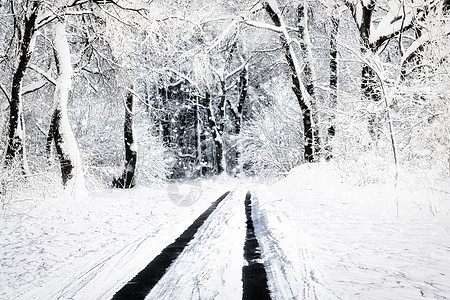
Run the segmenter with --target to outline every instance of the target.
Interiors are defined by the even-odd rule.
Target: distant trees
[[[331,143],[336,133],[336,126],[335,122],[336,116],[336,109],[338,105],[338,53],[339,55],[338,46],[338,38],[340,19],[343,16],[338,5],[332,6],[331,13],[329,17],[330,28],[329,37],[329,54],[330,58],[329,65],[329,98],[328,103],[329,107],[328,120],[328,125],[326,128],[326,138],[324,142],[325,146],[325,159],[328,161],[333,158],[333,152]]]

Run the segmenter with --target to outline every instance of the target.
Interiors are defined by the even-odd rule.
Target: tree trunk
[[[220,163],[222,170],[219,174],[223,171],[227,172],[228,170],[228,166],[226,146],[224,140],[225,131],[226,105],[226,83],[224,77],[220,82],[220,86],[221,90],[219,106],[218,105],[219,111],[219,115],[218,120],[215,121],[217,125],[218,131],[218,141],[221,145],[221,163]]]
[[[370,33],[372,21],[372,17],[375,7],[375,0],[371,0],[367,5],[362,4],[361,21],[359,28],[360,37],[361,45],[361,53],[364,55],[369,51],[376,52],[376,47],[370,43]],[[380,97],[381,90],[379,87],[379,83],[374,70],[366,64],[364,64],[361,75],[362,77],[361,86],[362,94],[365,99],[370,99],[374,101],[381,101],[381,95]]]
[[[55,61],[57,66],[58,78],[56,84],[54,95],[54,109],[51,122],[49,134],[53,138],[60,162],[62,179],[63,185],[71,191],[78,191],[85,188],[80,155],[76,141],[70,125],[67,110],[67,104],[72,82],[71,78],[72,74],[72,68],[70,58],[70,52],[65,29],[65,25],[60,22],[56,22],[54,29],[54,33],[53,40]],[[47,145],[47,152],[49,149],[49,140],[48,138]]]
[[[282,28],[283,32],[279,37],[280,37],[281,44],[285,52],[285,56],[289,67],[291,71],[291,76],[293,84],[292,87],[293,91],[296,96],[298,102],[302,112],[304,137],[304,158],[306,162],[314,162],[314,150],[313,139],[312,122],[311,109],[307,103],[302,91],[304,89],[300,80],[300,70],[298,62],[290,43],[291,41],[288,40],[289,36],[287,34],[285,26],[283,26],[279,15],[278,7],[272,8],[268,2],[264,2],[263,6],[276,26]]]
[[[27,172],[27,167],[24,146],[25,130],[24,126],[22,102],[22,86],[23,80],[34,46],[34,41],[33,41],[36,29],[36,21],[40,4],[40,1],[33,1],[29,4],[30,8],[28,11],[24,21],[24,28],[22,36],[19,36],[19,42],[18,61],[13,76],[11,95],[10,110],[8,134],[8,141],[5,156],[5,165],[10,167],[17,158],[24,172]]]
[[[319,125],[319,116],[317,108],[317,104],[318,102],[316,90],[314,83],[315,82],[315,78],[312,67],[313,58],[311,50],[311,43],[309,37],[307,16],[307,12],[305,15],[306,4],[306,0],[305,3],[298,5],[298,23],[300,38],[299,43],[302,51],[304,64],[303,73],[305,84],[306,90],[310,97],[311,114],[313,123],[313,130],[312,128],[314,147],[314,160],[318,160],[321,153],[321,145]]]
[[[133,129],[133,95],[131,91],[129,91],[126,96],[125,111],[124,133],[125,151],[125,166],[122,175],[119,179],[114,178],[113,182],[113,186],[119,188],[130,188],[134,187],[135,183],[135,173],[137,157],[137,149],[134,138]]]
[[[246,64],[242,70],[240,74],[240,78],[238,88],[238,93],[239,97],[238,101],[238,105],[236,109],[230,106],[233,118],[235,136],[238,137],[241,131],[243,119],[243,110],[245,101],[246,101],[248,89],[248,65]],[[240,153],[238,148],[236,145],[235,150],[234,165],[236,169],[236,173],[240,173],[239,161]]]
[[[243,118],[243,110],[245,101],[247,97],[248,87],[248,65],[245,65],[241,72],[240,76],[239,89],[239,100],[237,110],[237,114],[235,117],[235,135],[239,135],[241,130]],[[238,156],[238,151],[237,154]]]
[[[376,44],[371,44],[369,40],[373,14],[376,0],[371,0],[366,5],[362,3],[361,22],[359,28],[361,44],[361,52],[363,55],[369,52],[376,52],[377,48]],[[361,88],[363,100],[365,99],[376,102],[381,101],[381,84],[378,79],[374,70],[368,65],[364,63],[361,74]],[[381,136],[381,120],[377,113],[369,113],[368,126],[368,130],[373,140],[378,140]]]
[[[161,98],[161,103],[160,107],[165,108],[162,116],[160,118],[160,124],[163,141],[163,142],[166,147],[170,147],[171,143],[170,125],[170,116],[169,112],[166,111],[168,100],[169,102],[168,96],[169,90],[168,86],[163,88],[158,88],[158,92]]]
[[[204,128],[201,116],[202,116],[201,111],[200,103],[201,97],[195,95],[195,110],[194,114],[195,120],[195,139],[196,153],[197,151],[196,158],[196,166],[199,172],[198,173],[199,176],[206,176],[205,153],[206,148],[204,142],[205,137],[203,132]]]
[[[331,16],[330,46],[330,82],[329,105],[330,112],[329,117],[329,124],[327,130],[327,139],[326,154],[325,159],[328,161],[333,158],[332,147],[330,143],[333,138],[334,138],[336,130],[335,126],[335,110],[337,106],[338,100],[338,53],[337,36],[339,29],[339,17]]]
[[[200,136],[201,151],[202,155],[201,160],[202,166],[201,173],[203,176],[207,175],[209,166],[211,161],[209,156],[207,152],[208,146],[206,142],[207,138],[206,126],[209,126],[209,112],[208,114],[209,106],[209,102],[208,104],[209,99],[207,99],[208,94],[207,92],[205,97],[199,97],[200,102],[203,113],[199,116],[201,116],[201,128],[202,130]]]
[[[223,148],[222,137],[220,133],[220,129],[219,129],[215,119],[213,107],[212,106],[210,94],[206,92],[206,97],[205,101],[207,106],[208,120],[215,148],[215,157],[217,168],[217,174],[221,174],[225,169],[223,163]]]

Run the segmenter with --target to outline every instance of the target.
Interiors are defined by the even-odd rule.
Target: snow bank
[[[299,189],[310,189],[318,187],[322,190],[329,189],[335,189],[343,184],[343,175],[334,164],[328,163],[318,163],[316,164],[303,164],[291,170],[285,178],[276,183],[273,187],[279,192],[281,191],[284,194],[291,195],[299,191]]]
[[[314,164],[301,166],[291,171],[286,178],[271,187],[260,187],[254,191],[258,200],[253,207],[258,238],[262,249],[262,258],[268,270],[269,284],[274,299],[413,299],[424,298],[445,299],[450,297],[450,213],[442,206],[450,204],[449,194],[441,191],[439,195],[442,201],[440,213],[433,215],[427,207],[420,204],[429,201],[433,194],[422,186],[420,190],[408,185],[396,189],[392,184],[375,184],[357,187],[346,184],[345,174],[331,164]]]

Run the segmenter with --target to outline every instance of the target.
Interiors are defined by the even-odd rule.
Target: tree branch
[[[0,83],[0,88],[4,94],[8,102],[11,103],[11,102],[10,98],[8,94],[2,85]]]
[[[54,85],[56,85],[56,80],[47,72],[46,72],[40,68],[34,65],[31,65],[30,63],[29,68],[32,70],[41,75],[51,83]]]

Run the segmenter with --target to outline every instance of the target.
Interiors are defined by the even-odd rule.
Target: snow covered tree
[[[260,104],[253,107],[253,112],[250,119],[246,121],[238,138],[239,155],[239,160],[244,172],[248,175],[253,175],[270,178],[282,176],[298,165],[302,163],[304,154],[302,149],[297,146],[303,142],[302,114],[296,98],[289,89],[283,88],[285,84],[283,76],[278,76],[262,86],[267,92],[267,96],[262,96],[269,103],[262,103],[264,99],[260,99]]]
[[[303,117],[304,139],[304,157],[305,161],[312,162],[315,160],[314,154],[313,115],[318,112],[312,111],[312,104],[314,100],[311,94],[314,90],[312,83],[312,70],[308,63],[305,64],[305,70],[301,69],[295,49],[292,37],[289,34],[288,29],[283,19],[281,11],[278,6],[276,0],[266,1],[262,3],[263,7],[267,12],[279,33],[280,42],[284,50],[286,60],[291,72],[292,84],[292,88],[301,109]],[[309,89],[304,86],[302,72],[306,70],[306,74],[305,75],[307,84],[310,82]],[[303,6],[299,6],[299,11],[301,15],[304,8]],[[307,45],[303,44],[303,50],[306,50]],[[304,16],[299,15],[302,20]]]
[[[85,189],[84,178],[81,159],[77,143],[70,125],[67,109],[67,104],[72,84],[72,69],[69,46],[65,30],[65,24],[61,21],[57,21],[54,26],[54,32],[53,41],[56,66],[58,74],[54,95],[53,113],[48,137],[54,140],[60,163],[63,185],[68,188],[77,191],[81,189]]]
[[[429,3],[420,1],[416,3],[413,1],[404,2],[390,1],[387,3],[375,0],[367,1],[345,1],[351,11],[356,25],[359,31],[361,46],[360,52],[363,57],[377,56],[381,54],[388,44],[391,39],[398,36],[402,37],[402,34],[415,27],[418,21],[424,18],[428,12],[434,10],[437,6],[441,6],[440,1],[433,1]],[[367,99],[379,103],[382,99],[381,85],[375,71],[367,63],[363,63],[361,78],[361,88],[363,99]],[[368,123],[369,132],[374,140],[379,140],[381,133],[380,116],[375,112],[371,112],[369,116]],[[399,44],[400,48],[399,51],[403,51],[402,39],[400,37]]]
[[[14,30],[17,40],[14,61],[14,65],[10,101],[10,111],[8,129],[8,140],[5,155],[5,160],[6,166],[12,165],[15,160],[18,160],[20,165],[27,172],[27,167],[24,144],[25,134],[25,126],[23,118],[23,112],[22,89],[24,77],[35,45],[35,36],[40,8],[43,1],[27,1],[24,6],[20,5],[15,1],[11,1],[11,10],[14,20]]]

